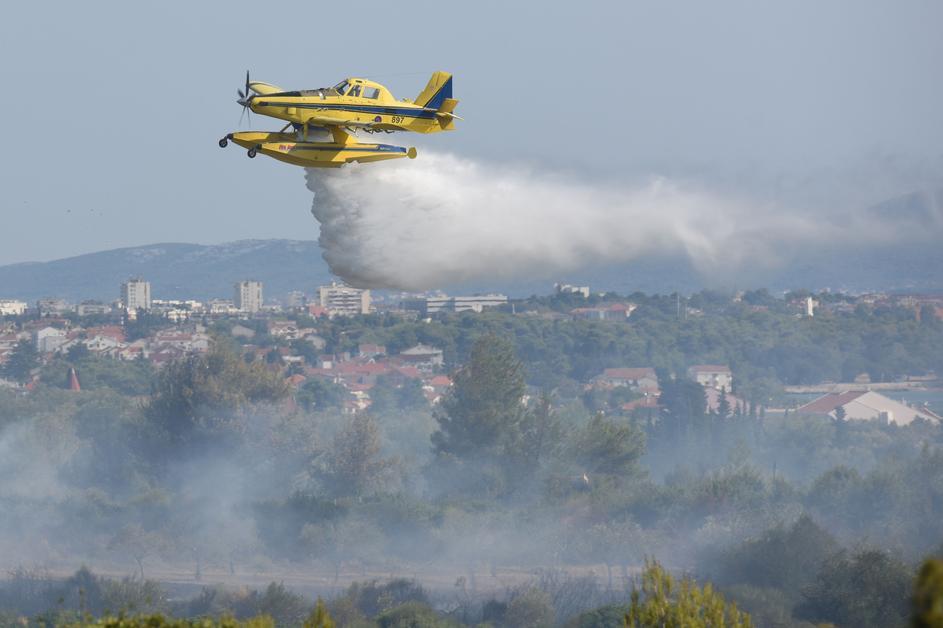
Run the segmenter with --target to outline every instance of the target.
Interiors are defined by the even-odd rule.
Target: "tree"
[[[87,345],[83,342],[78,342],[67,349],[66,355],[67,360],[73,364],[80,362],[89,358],[91,355]]]
[[[749,628],[754,626],[749,614],[739,611],[734,603],[727,603],[723,596],[714,590],[710,584],[701,587],[695,582],[686,578],[679,582],[656,561],[646,561],[646,566],[641,578],[641,587],[633,587],[630,608],[624,619],[624,625],[628,628],[660,628],[664,626],[709,626],[713,628]]]
[[[39,357],[36,349],[33,343],[29,340],[19,340],[7,360],[3,365],[2,370],[4,377],[23,384],[29,382],[32,376],[32,370],[38,366],[39,362]]]
[[[880,550],[865,549],[852,554],[842,551],[829,557],[822,566],[813,583],[803,591],[804,601],[796,607],[795,616],[816,623],[831,622],[841,626],[852,626],[865,628],[903,625],[906,617],[912,574],[905,564]]]
[[[309,616],[303,624],[303,628],[335,628],[336,624],[329,613],[322,599],[319,596],[316,606]]]
[[[509,628],[539,628],[554,626],[555,612],[550,595],[546,592],[536,588],[529,588],[524,591],[517,593],[509,602],[505,611],[503,624]]]
[[[591,475],[598,474],[623,478],[632,477],[638,473],[638,463],[645,450],[645,436],[641,429],[628,421],[609,419],[600,413],[593,416],[583,428],[575,432],[570,447],[571,455],[580,468]]]
[[[381,489],[391,480],[390,476],[396,465],[396,459],[382,459],[379,431],[376,423],[370,416],[360,414],[354,416],[334,438],[333,445],[327,456],[326,478],[332,493],[339,496],[358,496]]]
[[[543,393],[533,408],[525,414],[521,424],[519,443],[515,449],[519,461],[525,470],[533,472],[537,470],[548,460],[556,456],[559,452],[563,443],[565,432],[561,421],[554,411],[550,394]]]
[[[730,415],[731,411],[731,407],[729,401],[727,397],[727,393],[726,388],[723,388],[720,393],[718,404],[717,412],[719,417],[726,418]]]
[[[398,386],[390,377],[380,376],[377,380],[376,385],[370,390],[371,406],[371,413],[384,413],[409,410],[429,406],[423,393],[421,381],[417,379],[407,379]]]
[[[705,415],[707,407],[706,395],[703,387],[696,382],[681,378],[673,378],[658,382],[661,392],[659,399],[659,404],[662,408],[660,416],[664,429],[676,438],[688,432],[692,426],[698,424]]]
[[[839,547],[837,541],[825,530],[819,526],[807,515],[803,515],[790,527],[779,526],[768,531],[758,538],[745,541],[737,547],[727,551],[718,559],[709,559],[704,571],[716,573],[719,582],[733,584],[749,584],[753,586],[780,589],[793,598],[798,596],[803,586],[808,584],[820,567],[824,558],[834,553]]]
[[[342,385],[319,378],[312,378],[305,381],[295,396],[297,402],[307,411],[315,410],[320,411],[341,409],[347,396],[347,389]]]
[[[144,409],[145,417],[163,431],[163,435],[171,444],[182,444],[200,431],[207,433],[218,427],[231,423],[237,415],[253,403],[278,401],[287,394],[287,387],[280,375],[269,370],[261,363],[246,364],[230,346],[217,341],[206,355],[193,354],[171,363],[160,372],[154,391]]]
[[[494,335],[487,335],[476,341],[472,348],[469,362],[455,374],[452,389],[441,404],[441,411],[435,416],[440,428],[432,436],[432,443],[439,454],[449,454],[461,459],[485,456],[496,456],[509,449],[509,445],[517,441],[526,409],[523,403],[525,388],[522,365],[509,342]]]
[[[911,604],[912,608],[911,623],[912,628],[943,628],[943,560],[936,558],[930,558],[925,560],[920,569],[914,587]]]

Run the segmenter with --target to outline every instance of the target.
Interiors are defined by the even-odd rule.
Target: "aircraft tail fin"
[[[422,107],[438,110],[446,99],[452,99],[452,75],[446,72],[438,71],[433,74],[425,88],[417,97],[414,102]]]

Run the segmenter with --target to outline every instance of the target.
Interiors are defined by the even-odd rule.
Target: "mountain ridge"
[[[314,294],[316,287],[335,279],[324,262],[317,240],[248,239],[211,245],[167,242],[105,250],[44,262],[21,262],[0,266],[0,299],[13,298],[31,301],[45,297],[58,297],[74,302],[85,300],[112,301],[118,297],[121,283],[134,276],[150,280],[154,299],[190,299],[231,298],[235,281],[254,278],[263,282],[265,298],[282,298],[294,289]],[[774,291],[796,288],[847,290],[943,291],[943,247],[877,248],[871,246],[810,252],[786,264],[756,274],[715,277],[701,273],[684,257],[649,257],[623,264],[588,268],[573,272],[497,283],[484,280],[457,286],[442,286],[443,291],[469,293],[499,291],[515,296],[549,293],[555,280],[588,285],[595,290],[610,290],[626,293],[637,291],[656,293],[691,292],[704,288],[728,289],[766,287]]]

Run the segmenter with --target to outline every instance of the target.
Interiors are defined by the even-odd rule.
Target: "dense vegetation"
[[[534,314],[461,315],[426,323],[381,316],[315,322],[330,351],[352,350],[359,342],[385,343],[392,352],[420,341],[442,347],[454,374],[452,390],[435,409],[425,404],[418,389],[381,381],[372,412],[348,416],[340,412],[335,385],[317,381],[292,392],[277,365],[244,360],[221,324],[211,353],[182,360],[155,372],[143,362],[117,365],[85,354],[66,355],[44,367],[41,382],[31,393],[0,389],[0,553],[8,564],[66,566],[84,563],[132,573],[126,580],[106,580],[81,570],[68,580],[21,569],[0,588],[0,609],[25,617],[66,611],[99,615],[121,611],[189,617],[275,617],[278,623],[301,624],[312,613],[311,602],[278,584],[253,593],[211,588],[185,603],[171,602],[153,580],[183,566],[197,584],[205,574],[277,573],[282,566],[328,575],[329,611],[339,625],[613,625],[626,619],[645,626],[646,601],[667,586],[663,569],[638,582],[632,576],[651,556],[693,577],[671,589],[702,610],[734,616],[730,600],[762,626],[831,622],[840,626],[902,625],[918,611],[932,617],[940,573],[924,566],[914,594],[920,561],[943,550],[943,427],[921,421],[904,426],[747,412],[726,417],[706,412],[700,388],[678,377],[691,362],[731,363],[739,393],[765,405],[783,383],[869,371],[877,379],[940,368],[942,335],[938,322],[893,309],[801,319],[776,302],[763,311],[701,295],[684,305],[702,313],[678,317],[679,300],[632,295],[640,304],[630,323],[564,320],[551,314],[569,308],[563,297],[527,302]],[[658,366],[663,408],[629,417],[611,411],[613,404],[588,397],[580,384],[606,366]],[[422,589],[417,582],[373,582],[364,573],[424,574],[445,573],[454,587]],[[63,388],[71,365],[80,365],[87,385],[77,394]],[[727,601],[710,602],[714,590]]]

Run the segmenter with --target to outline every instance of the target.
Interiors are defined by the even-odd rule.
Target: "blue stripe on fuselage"
[[[342,152],[346,151],[351,152],[364,152],[405,153],[409,151],[407,148],[389,145],[379,145],[372,147],[327,146],[306,145],[295,144],[289,152],[292,150],[306,150],[329,151]],[[280,154],[286,154],[279,151]]]
[[[435,119],[435,111],[406,107],[390,107],[366,105],[340,104],[314,103],[286,103],[266,101],[260,101],[257,106],[261,107],[266,106],[289,107],[320,110],[347,111],[353,113],[365,113],[393,115],[423,119]]]

